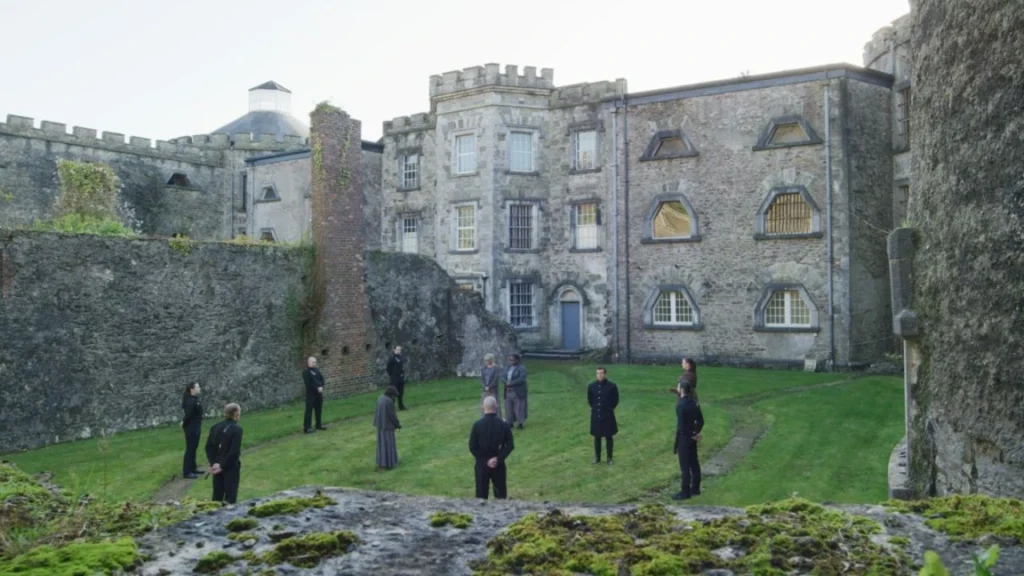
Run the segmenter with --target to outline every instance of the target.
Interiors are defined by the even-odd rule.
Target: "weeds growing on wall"
[[[302,366],[307,356],[315,348],[318,337],[317,331],[326,296],[326,286],[322,265],[318,264],[315,245],[304,240],[297,248],[301,251],[303,273],[301,286],[297,289],[291,290],[286,296],[286,313],[298,332],[297,359]]]
[[[88,234],[102,236],[127,237],[135,236],[135,231],[116,220],[104,218],[98,218],[72,213],[50,220],[36,220],[31,229],[38,231],[54,232],[78,234]]]
[[[189,256],[197,242],[185,236],[174,236],[168,240],[170,248],[183,256]]]
[[[118,205],[119,181],[112,168],[106,164],[73,161],[61,159],[57,164],[57,175],[60,191],[51,220],[37,220],[33,225],[33,230],[42,231],[124,237],[134,236],[141,223],[128,205]]]

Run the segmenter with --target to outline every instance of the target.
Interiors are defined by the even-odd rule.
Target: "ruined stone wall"
[[[919,237],[913,269],[913,311],[921,318],[920,361],[917,384],[911,388],[914,415],[910,427],[912,481],[920,493],[978,492],[1024,497],[1024,318],[1021,307],[1024,270],[1024,146],[1020,111],[1024,108],[1024,68],[1020,66],[1024,45],[1024,13],[1018,3],[999,0],[919,0],[912,2],[915,97],[911,144],[920,162],[915,184],[920,192],[908,215]]]

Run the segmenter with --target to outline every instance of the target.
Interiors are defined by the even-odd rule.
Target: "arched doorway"
[[[582,349],[582,304],[580,295],[574,288],[565,288],[559,296],[561,339],[561,350],[576,351]]]

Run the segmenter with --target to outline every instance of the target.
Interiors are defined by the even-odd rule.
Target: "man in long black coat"
[[[241,464],[240,459],[243,430],[239,423],[241,410],[239,404],[231,403],[224,408],[225,419],[211,427],[205,449],[206,455],[210,465],[209,474],[213,475],[213,500],[232,504],[236,503],[240,479],[240,472]]]
[[[327,430],[321,423],[323,400],[324,379],[317,367],[317,361],[315,357],[309,357],[307,361],[307,369],[302,373],[305,387],[305,408],[303,424],[303,429],[306,434],[314,432],[311,426],[313,413],[315,413],[316,430]]]
[[[393,353],[387,364],[387,371],[389,378],[390,385],[395,387],[398,392],[397,402],[399,410],[405,410],[404,399],[405,376],[404,371],[405,358],[401,354],[402,350],[401,346],[396,345],[393,349]]]
[[[598,464],[601,460],[601,439],[605,438],[607,450],[607,462],[610,466],[613,462],[613,437],[618,431],[616,418],[614,412],[619,402],[619,397],[616,384],[607,379],[607,373],[605,367],[598,367],[596,374],[597,379],[588,386],[588,402],[591,408],[591,417],[590,432],[594,439],[595,458],[592,464]]]
[[[495,499],[507,499],[507,474],[505,461],[514,449],[514,442],[510,425],[497,416],[498,405],[496,397],[488,396],[483,399],[484,416],[473,424],[469,441],[469,449],[475,460],[475,471],[476,497],[487,500],[489,486],[493,484]]]

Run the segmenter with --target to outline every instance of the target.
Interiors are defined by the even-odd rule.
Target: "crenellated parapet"
[[[551,93],[549,100],[550,107],[554,108],[598,102],[617,98],[623,96],[627,93],[627,81],[623,79],[617,79],[613,81],[604,81],[571,85],[558,88]]]
[[[285,135],[280,137],[274,134],[256,134],[238,133],[231,135],[220,133],[186,136],[172,139],[176,144],[203,149],[226,149],[264,151],[288,150],[309,147],[309,138],[304,138],[297,136]]]
[[[909,13],[895,20],[889,25],[879,29],[872,36],[871,40],[865,44],[863,54],[863,66],[869,67],[880,58],[886,55],[893,46],[900,46],[910,42],[912,20]]]
[[[444,95],[487,86],[499,86],[551,90],[555,88],[553,80],[554,70],[550,68],[542,68],[538,77],[536,66],[524,66],[522,76],[518,72],[518,67],[514,65],[506,65],[504,73],[500,72],[500,64],[490,63],[483,66],[468,67],[460,71],[447,72],[441,75],[431,75],[430,80],[430,97],[433,98]]]
[[[432,114],[426,113],[419,113],[408,116],[397,117],[389,121],[384,121],[383,126],[383,134],[385,135],[419,131],[432,129],[435,124],[435,118]]]

